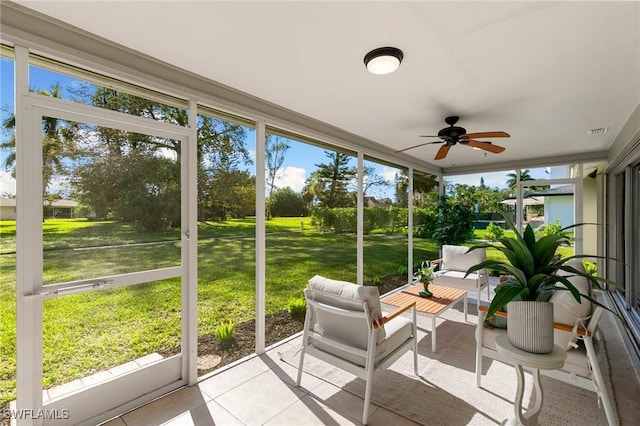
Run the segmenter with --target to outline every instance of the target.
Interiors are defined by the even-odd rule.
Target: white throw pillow
[[[486,254],[485,249],[477,249],[467,253],[469,248],[464,246],[447,245],[443,245],[443,262],[442,269],[466,272],[469,268],[486,260]]]
[[[581,321],[586,325],[592,309],[591,302],[582,296],[580,300],[579,304],[569,291],[560,290],[554,292],[549,301],[554,304],[554,322],[574,327]],[[581,294],[592,295],[591,284],[586,278],[578,276],[570,276],[573,274],[560,270],[557,275],[568,276],[568,280],[576,287]],[[571,349],[573,343],[577,342],[577,337],[572,333],[556,330],[554,338],[555,344],[562,347],[566,350]],[[571,261],[566,264],[578,270],[584,271],[582,263],[578,261]],[[565,288],[560,282],[557,286]]]

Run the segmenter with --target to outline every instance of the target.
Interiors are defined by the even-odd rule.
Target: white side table
[[[496,347],[497,351],[505,356],[513,362],[517,376],[517,390],[514,405],[515,418],[508,419],[502,424],[511,425],[524,425],[529,426],[538,425],[538,419],[543,403],[543,390],[540,383],[540,369],[554,369],[561,368],[564,364],[566,357],[566,352],[556,345],[550,353],[546,354],[537,354],[523,351],[513,346],[508,339],[507,334],[502,334],[495,339]],[[523,367],[532,370],[534,381],[535,406],[524,413],[522,411],[522,404],[524,389],[524,380]]]

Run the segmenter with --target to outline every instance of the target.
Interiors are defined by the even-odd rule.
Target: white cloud
[[[389,182],[393,183],[395,180],[396,174],[398,174],[399,170],[386,166],[384,166],[380,174],[382,176]]]
[[[306,171],[304,168],[288,166],[280,170],[277,175],[274,183],[277,188],[282,188],[289,187],[295,191],[300,192],[303,188],[305,183],[306,177]]]
[[[0,171],[0,194],[6,194],[4,193],[12,194],[16,194],[16,180],[12,177],[10,172]]]

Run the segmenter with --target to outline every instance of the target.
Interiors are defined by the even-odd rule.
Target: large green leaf
[[[491,302],[486,316],[487,318],[491,316],[496,312],[500,310],[509,302],[517,296],[522,293],[523,289],[522,287],[505,285],[497,290],[495,295]]]
[[[523,240],[521,236],[513,223],[508,216],[507,216],[503,214],[503,217],[505,221],[507,228],[513,231],[518,241],[523,242]]]
[[[517,280],[521,287],[526,287],[527,280],[526,277],[522,271],[512,265],[502,261],[496,260],[487,260],[481,263],[470,267],[465,276],[465,277],[472,273],[484,268],[491,269],[501,272],[505,273],[507,275],[513,275],[516,280]]]
[[[511,240],[510,248],[514,254],[514,260],[511,261],[512,264],[523,270],[526,275],[529,276],[533,273],[534,269],[534,260],[532,255],[527,246],[523,240]]]
[[[532,251],[534,246],[536,242],[535,234],[530,224],[527,224],[527,225],[524,232],[524,240],[528,249]]]
[[[554,234],[543,237],[536,242],[532,251],[535,261],[536,265],[544,265],[549,264],[553,258],[559,245],[566,238],[558,234]]]
[[[514,245],[518,243],[516,240],[508,238],[504,238],[500,240],[504,248],[499,250],[504,254],[507,259],[509,263],[519,268],[522,267],[520,260],[515,252]]]

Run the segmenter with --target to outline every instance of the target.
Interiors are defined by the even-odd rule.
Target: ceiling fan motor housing
[[[459,137],[466,134],[466,129],[461,127],[456,126],[452,126],[443,129],[438,132],[438,137],[444,138],[445,139],[458,140]]]

